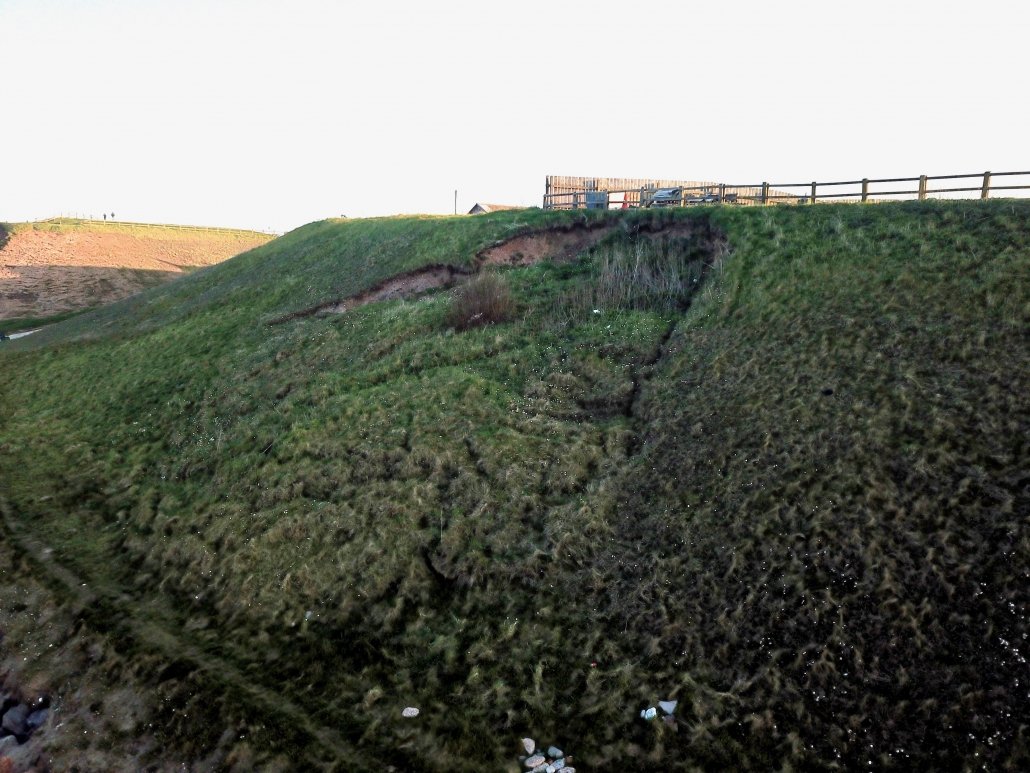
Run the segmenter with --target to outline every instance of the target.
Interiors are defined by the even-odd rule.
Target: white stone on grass
[[[402,712],[402,716],[406,718],[413,718],[419,715],[419,709],[415,707],[405,707]]]
[[[535,750],[535,741],[531,738],[522,738],[522,744],[525,750],[528,755],[532,755]]]

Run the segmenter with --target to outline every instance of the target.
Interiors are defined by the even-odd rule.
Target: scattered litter
[[[405,707],[402,712],[402,716],[406,718],[412,718],[418,716],[420,712],[418,708],[414,707]]]
[[[15,340],[32,334],[36,332],[41,328],[15,333],[5,336],[11,340]]]
[[[650,707],[644,710],[641,710],[640,714],[642,718],[649,721],[655,718],[657,711],[654,707]]]
[[[668,701],[659,701],[659,707],[667,714],[672,715],[674,712],[678,703],[678,700],[672,700]]]
[[[593,312],[595,314],[600,314],[602,310],[598,309],[594,309]]]
[[[519,758],[528,770],[527,773],[575,773],[575,769],[567,764],[564,751],[553,744],[547,747],[546,755],[541,751],[537,751],[537,744],[535,740],[527,737],[521,739],[521,743],[528,756],[523,756]]]

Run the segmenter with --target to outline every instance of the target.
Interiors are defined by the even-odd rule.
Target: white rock
[[[522,743],[525,750],[528,755],[532,755],[535,750],[535,743],[534,739],[530,738],[523,738]]]
[[[526,759],[525,762],[526,767],[534,770],[539,766],[546,767],[546,759],[543,755],[537,754]]]
[[[550,746],[547,751],[547,756],[553,759],[556,759],[564,757],[564,753],[558,748],[554,746]]]
[[[402,716],[406,718],[412,718],[418,716],[420,712],[419,708],[413,707],[405,707],[402,712]]]
[[[679,701],[673,700],[669,701],[659,701],[659,707],[668,714],[673,714]]]

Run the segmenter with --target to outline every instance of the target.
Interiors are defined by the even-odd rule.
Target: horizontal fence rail
[[[916,177],[876,178],[828,182],[733,184],[706,182],[645,181],[598,178],[547,177],[543,205],[544,209],[606,209],[701,205],[706,204],[762,205],[783,204],[812,204],[825,201],[866,203],[893,200],[940,198],[989,198],[992,192],[1030,191],[1030,171],[1017,172],[987,172],[963,175],[923,175]],[[1012,184],[996,184],[996,178],[1003,178],[1002,183],[1021,176]],[[971,184],[954,181],[976,181]]]

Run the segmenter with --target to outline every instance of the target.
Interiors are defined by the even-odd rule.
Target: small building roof
[[[510,210],[522,210],[528,208],[523,206],[487,203],[477,203],[469,210],[468,214],[476,214],[487,213]]]

